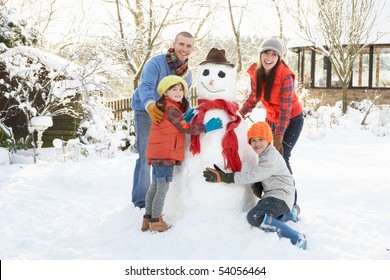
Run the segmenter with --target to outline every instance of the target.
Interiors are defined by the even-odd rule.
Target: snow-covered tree
[[[354,63],[363,48],[379,39],[380,35],[372,37],[377,18],[383,6],[382,0],[348,0],[344,1],[336,0],[298,0],[296,6],[292,6],[290,1],[290,13],[301,30],[302,36],[312,44],[316,50],[328,57],[333,70],[339,79],[343,91],[342,110],[345,115],[347,110],[347,100],[348,86],[351,80]]]
[[[15,9],[10,9],[5,6],[0,6],[0,54],[8,49],[6,48],[12,48],[18,46],[33,46],[37,44],[39,35],[36,29],[30,27],[26,21],[19,16]]]
[[[105,93],[110,93],[110,89],[107,85],[107,79],[98,74],[109,70],[102,68],[104,64],[100,61],[91,59],[85,66],[81,66],[57,56],[29,47],[16,47],[0,55],[0,98],[2,105],[1,118],[7,120],[11,119],[21,112],[25,115],[25,124],[29,127],[30,119],[35,116],[57,116],[66,114],[84,120],[92,119],[96,122],[97,117],[107,122],[112,122],[112,117],[108,121],[104,115],[110,113],[109,109],[104,110],[104,101],[101,97]]]
[[[162,35],[167,29],[187,23],[191,21],[191,27],[187,30],[198,40],[201,36],[201,29],[213,14],[213,10],[217,5],[208,0],[199,0],[191,1],[187,0],[181,1],[159,1],[151,0],[147,1],[137,0],[133,1],[123,0],[115,0],[118,31],[119,38],[115,38],[111,43],[112,46],[116,46],[117,51],[123,54],[124,60],[133,77],[134,85],[135,89],[138,85],[143,68],[146,62],[155,52],[160,50],[164,42]],[[172,36],[171,40],[175,39]]]

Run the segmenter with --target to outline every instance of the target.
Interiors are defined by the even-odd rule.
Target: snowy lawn
[[[130,152],[118,153],[115,158],[109,159],[104,153],[101,157],[92,154],[88,157],[81,156],[78,162],[58,162],[54,148],[43,149],[41,159],[37,164],[24,164],[0,165],[0,259],[35,260],[91,260],[140,260],[144,259],[161,260],[223,260],[256,260],[390,260],[390,174],[389,169],[390,135],[379,137],[370,131],[360,129],[361,114],[351,115],[334,128],[327,128],[326,136],[316,140],[309,139],[309,131],[306,125],[293,152],[291,162],[298,191],[298,203],[302,210],[299,222],[290,226],[305,233],[308,239],[308,248],[304,251],[294,246],[286,239],[281,239],[274,233],[266,233],[257,228],[252,228],[246,221],[246,213],[226,213],[225,219],[210,220],[207,214],[214,209],[203,209],[204,216],[197,219],[195,224],[185,217],[172,220],[167,214],[164,219],[174,225],[172,229],[161,234],[140,231],[143,212],[131,204],[132,175],[137,155]]]

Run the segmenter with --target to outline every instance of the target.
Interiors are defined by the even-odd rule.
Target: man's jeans
[[[139,156],[136,162],[133,178],[132,201],[135,206],[141,208],[145,208],[145,197],[149,187],[151,179],[151,166],[147,164],[148,161],[146,157],[146,149],[148,142],[149,132],[151,124],[151,120],[149,114],[145,111],[134,110],[134,117],[135,125],[136,143],[137,151]]]

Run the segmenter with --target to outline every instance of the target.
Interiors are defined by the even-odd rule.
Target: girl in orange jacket
[[[150,130],[146,155],[148,163],[152,165],[152,181],[146,195],[145,204],[145,214],[143,218],[141,230],[144,231],[148,230],[160,232],[165,231],[171,227],[161,219],[166,195],[173,177],[173,169],[175,165],[180,165],[184,158],[184,147],[185,133],[194,135],[222,128],[222,121],[218,118],[212,118],[205,124],[189,124],[194,114],[192,109],[184,116],[189,106],[186,96],[188,88],[184,79],[175,75],[171,75],[162,79],[159,84],[157,90],[162,97],[155,103],[164,114],[163,120],[158,124],[152,123]]]

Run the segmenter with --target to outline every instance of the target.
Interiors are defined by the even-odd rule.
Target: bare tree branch
[[[242,7],[239,16],[239,21],[237,25],[237,27],[234,21],[233,10],[231,3],[231,0],[228,0],[228,6],[232,29],[236,44],[237,50],[237,66],[236,70],[239,74],[242,70],[242,63],[241,44],[240,31],[242,20],[243,15],[243,11]]]
[[[332,65],[332,69],[339,79],[343,92],[343,113],[346,113],[347,107],[347,95],[349,82],[351,81],[354,62],[360,53],[370,42],[370,36],[381,9],[375,5],[377,1],[373,0],[347,0],[343,1],[335,0],[325,0],[306,1],[300,0],[297,7],[298,11],[294,10],[289,11],[302,32],[304,36],[303,37],[311,42],[316,50],[328,57]]]

